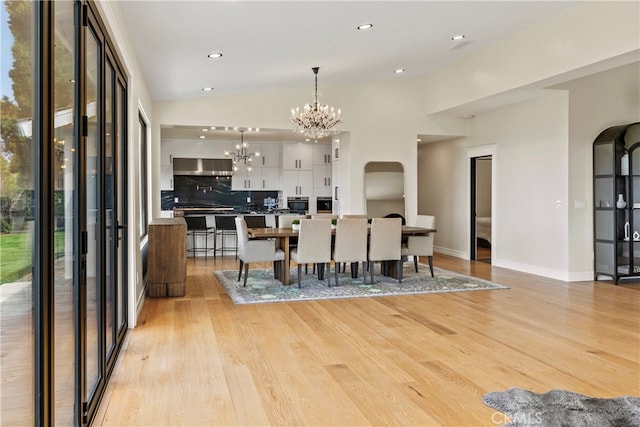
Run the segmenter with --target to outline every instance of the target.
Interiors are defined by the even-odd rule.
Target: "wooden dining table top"
[[[249,237],[254,239],[267,238],[294,237],[298,235],[299,231],[291,228],[249,228],[248,231]],[[402,232],[403,236],[416,235],[427,235],[438,230],[434,229],[426,228],[404,225],[406,226],[402,226]],[[335,233],[335,228],[331,231]]]

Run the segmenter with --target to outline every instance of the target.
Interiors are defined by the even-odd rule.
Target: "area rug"
[[[559,427],[570,426],[585,426],[604,427],[608,426],[625,427],[640,427],[640,398],[627,396],[608,399],[591,397],[564,390],[552,390],[543,394],[537,394],[520,388],[512,388],[503,392],[493,392],[483,395],[483,403],[508,415],[503,417],[493,417],[492,421],[497,424],[516,427],[535,426]]]
[[[326,279],[322,281],[317,280],[317,275],[303,273],[301,289],[297,285],[297,267],[290,270],[291,285],[283,286],[280,281],[273,278],[273,269],[250,269],[246,287],[237,281],[239,271],[224,270],[215,272],[216,277],[236,304],[329,299],[417,294],[482,290],[509,289],[506,286],[440,269],[434,268],[435,277],[431,277],[428,266],[420,265],[418,274],[411,263],[407,263],[403,271],[403,279],[401,283],[394,279],[376,274],[374,284],[369,284],[369,276],[365,286],[360,269],[359,278],[352,279],[348,265],[345,273],[339,273],[339,283],[336,287],[333,268],[331,274],[331,287],[327,286]]]

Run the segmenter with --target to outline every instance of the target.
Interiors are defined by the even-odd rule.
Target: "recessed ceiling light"
[[[202,128],[201,131],[206,132],[208,132],[209,129],[205,128]]]
[[[201,91],[213,91],[213,88],[211,87],[206,87],[201,89],[203,90]]]
[[[465,35],[461,34],[459,34],[451,37],[451,40],[456,41],[457,41],[461,40],[465,38]]]
[[[369,29],[373,27],[373,24],[362,24],[357,27],[358,30],[365,30]]]
[[[201,139],[205,139],[206,138],[205,135],[200,135],[199,139],[200,138]]]
[[[207,57],[212,59],[221,58],[223,56],[222,53],[216,52],[215,53],[211,53],[206,56],[209,56]]]
[[[399,74],[404,73],[405,71],[405,69],[399,68],[400,69],[396,69],[395,68],[394,73]]]
[[[212,130],[216,130],[216,127],[214,126],[210,126],[211,131]]]

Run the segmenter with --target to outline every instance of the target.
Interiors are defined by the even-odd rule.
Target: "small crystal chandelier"
[[[331,128],[342,122],[340,109],[335,110],[326,104],[321,104],[318,100],[317,75],[320,67],[313,67],[312,70],[315,75],[315,89],[313,95],[313,103],[305,105],[301,112],[298,107],[291,109],[291,116],[290,120],[295,126],[294,131],[302,133],[307,137],[315,139],[322,138],[331,134]]]
[[[252,171],[252,161],[254,156],[256,157],[260,156],[260,152],[249,152],[249,147],[248,143],[244,142],[243,133],[244,135],[244,130],[240,130],[241,136],[241,143],[236,145],[236,152],[225,151],[225,156],[231,157],[233,164],[233,170],[238,172],[239,168],[238,164],[242,163],[245,165],[248,171]]]

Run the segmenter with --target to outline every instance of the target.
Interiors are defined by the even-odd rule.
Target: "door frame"
[[[491,202],[492,216],[491,239],[492,251],[496,246],[496,227],[497,223],[496,218],[496,168],[497,170],[496,144],[488,145],[467,148],[468,180],[467,197],[468,205],[467,210],[468,214],[467,241],[467,259],[476,260],[476,246],[475,242],[476,236],[476,226],[475,201],[476,193],[475,182],[476,178],[475,173],[475,158],[490,156],[492,160],[491,171],[492,176],[491,183]],[[494,264],[495,254],[492,252],[492,256],[491,263]]]

